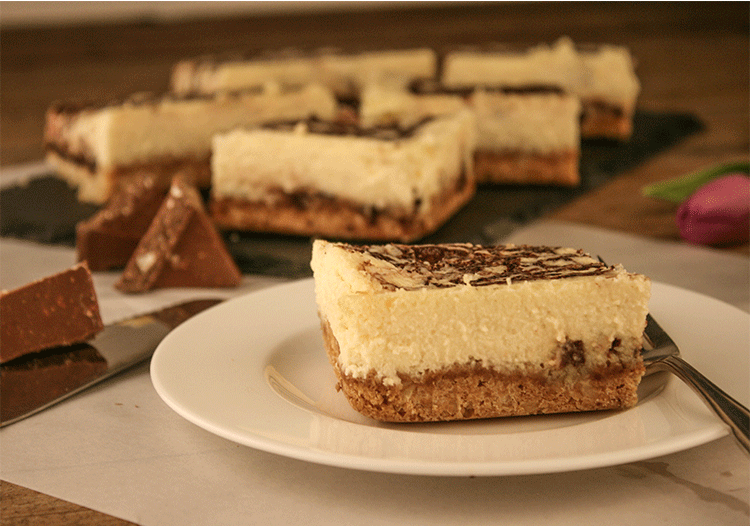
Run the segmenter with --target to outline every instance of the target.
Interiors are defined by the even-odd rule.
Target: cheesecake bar
[[[493,91],[480,88],[471,95],[471,105],[476,114],[478,128],[474,170],[478,182],[484,183],[547,184],[566,186],[577,186],[580,182],[579,164],[581,147],[579,118],[581,106],[578,98],[568,94],[551,91],[541,91],[528,93]]]
[[[632,122],[636,100],[640,90],[640,83],[635,73],[633,60],[629,50],[623,47],[609,45],[576,47],[569,38],[561,38],[552,45],[540,45],[522,50],[490,49],[454,50],[444,56],[441,81],[448,88],[471,88],[481,86],[493,88],[537,88],[541,87],[561,89],[580,98],[582,106],[581,133],[583,137],[601,137],[623,140],[629,138],[632,132]]]
[[[320,118],[333,119],[337,110],[337,104],[330,90],[318,85],[309,85],[302,88],[284,89],[268,84],[264,89],[190,97],[136,95],[124,101],[98,106],[63,103],[53,104],[47,111],[44,138],[48,161],[59,175],[78,188],[80,200],[103,203],[112,195],[119,180],[140,171],[149,171],[156,175],[163,186],[168,189],[172,177],[175,173],[190,169],[199,185],[206,186],[210,183],[209,161],[212,135],[240,126],[255,125],[268,121],[302,119],[314,115]]]
[[[467,94],[442,90],[433,83],[412,83],[405,85],[397,81],[393,82],[385,81],[366,83],[362,89],[358,101],[358,120],[361,126],[365,127],[390,126],[397,125],[403,127],[411,126],[427,118],[446,116],[459,112],[470,107]]]
[[[474,171],[478,183],[512,184],[547,184],[575,186],[580,183],[579,167],[580,149],[580,103],[577,97],[553,89],[519,90],[492,90],[481,88],[470,90],[448,90],[437,85],[413,85],[409,88],[385,83],[367,85],[362,93],[359,106],[359,119],[362,126],[393,125],[407,126],[424,118],[449,115],[469,107],[475,114],[477,125],[476,149],[474,153]]]
[[[423,245],[355,245],[318,240],[314,242],[311,265],[314,273],[315,293],[327,353],[338,379],[338,385],[354,409],[376,420],[399,422],[439,421],[626,408],[637,404],[637,388],[644,371],[641,352],[651,284],[645,276],[629,273],[620,266],[606,266],[578,249],[506,245],[484,247],[467,244]]]
[[[316,82],[331,88],[338,97],[348,99],[356,96],[364,83],[389,78],[409,80],[435,77],[437,69],[437,55],[434,50],[427,48],[373,51],[346,53],[329,50],[319,50],[311,52],[288,50],[260,53],[253,56],[240,56],[226,57],[206,56],[180,61],[172,68],[171,87],[175,93],[188,94],[195,93],[208,94],[226,90],[237,90],[260,87],[271,81],[286,85],[299,85]]]
[[[474,146],[475,126],[472,112],[464,111],[451,116],[425,121],[405,130],[398,127],[368,128],[314,120],[234,131],[215,137],[212,160],[211,215],[220,228],[350,239],[414,241],[436,230],[475,194],[471,157]]]

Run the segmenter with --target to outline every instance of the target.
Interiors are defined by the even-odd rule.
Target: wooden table
[[[42,159],[41,133],[46,107],[55,99],[86,98],[106,100],[141,91],[165,91],[171,66],[176,60],[205,53],[263,48],[335,46],[351,50],[428,45],[438,48],[495,41],[525,44],[553,41],[563,34],[578,42],[603,42],[628,46],[638,61],[637,71],[643,86],[638,106],[649,111],[692,112],[704,122],[707,129],[552,213],[551,217],[667,240],[680,240],[674,218],[675,206],[640,196],[640,188],[647,183],[672,178],[705,166],[733,160],[747,160],[750,147],[749,131],[750,41],[748,3],[552,3],[503,3],[450,5],[411,6],[396,10],[380,9],[327,13],[187,21],[179,23],[140,23],[92,26],[9,29],[1,31],[0,162],[3,166]],[[0,512],[4,523],[121,524],[126,522],[3,481]],[[749,255],[748,243],[722,249]]]

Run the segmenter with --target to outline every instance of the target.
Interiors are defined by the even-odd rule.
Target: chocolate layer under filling
[[[473,196],[475,188],[466,177],[461,177],[456,188],[444,193],[433,200],[431,213],[427,214],[419,213],[421,202],[415,201],[412,211],[393,207],[382,209],[366,207],[348,200],[325,195],[314,191],[286,193],[277,188],[269,192],[268,200],[261,202],[253,202],[230,197],[213,197],[210,203],[210,212],[213,220],[220,228],[300,235],[317,235],[343,239],[394,240],[405,242],[414,241],[432,232],[447,220]]]

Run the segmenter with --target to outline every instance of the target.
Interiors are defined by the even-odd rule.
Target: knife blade
[[[7,362],[0,367],[0,428],[12,424],[39,412],[98,383],[148,359],[161,341],[170,331],[189,318],[221,302],[221,299],[198,299],[175,305],[108,325],[88,342],[50,349]]]

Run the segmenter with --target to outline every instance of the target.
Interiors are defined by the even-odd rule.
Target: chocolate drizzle
[[[189,93],[185,94],[169,92],[158,93],[154,92],[138,92],[124,97],[111,99],[106,101],[88,100],[77,100],[53,101],[48,109],[48,113],[66,116],[76,116],[85,111],[98,111],[111,108],[115,108],[127,105],[135,107],[144,106],[157,106],[166,102],[181,103],[196,101],[217,101],[239,99],[244,97],[264,95],[265,91],[263,87],[251,87],[242,89],[223,91],[219,93],[204,94],[200,93]],[[285,86],[283,94],[298,92],[302,92],[303,86]]]
[[[267,122],[261,126],[263,128],[287,132],[291,132],[301,126],[306,133],[321,135],[357,137],[371,138],[379,140],[392,141],[402,139],[407,139],[413,136],[420,127],[433,119],[428,117],[406,127],[397,124],[369,127],[362,127],[355,123],[343,121],[327,121],[314,116],[303,120]]]
[[[467,99],[478,90],[480,90],[492,93],[525,95],[538,94],[564,94],[565,90],[559,86],[551,84],[527,84],[515,86],[510,84],[486,84],[478,83],[474,85],[466,87],[448,87],[433,79],[416,79],[408,84],[408,90],[411,94],[418,95],[453,95],[462,97]]]
[[[350,250],[371,256],[365,259],[366,270],[388,290],[404,289],[409,290],[426,287],[444,288],[460,285],[483,286],[544,279],[546,280],[601,275],[613,272],[613,268],[602,263],[580,250],[556,247],[516,245],[480,246],[468,244],[418,245],[400,245],[391,244],[378,246],[351,246]]]

